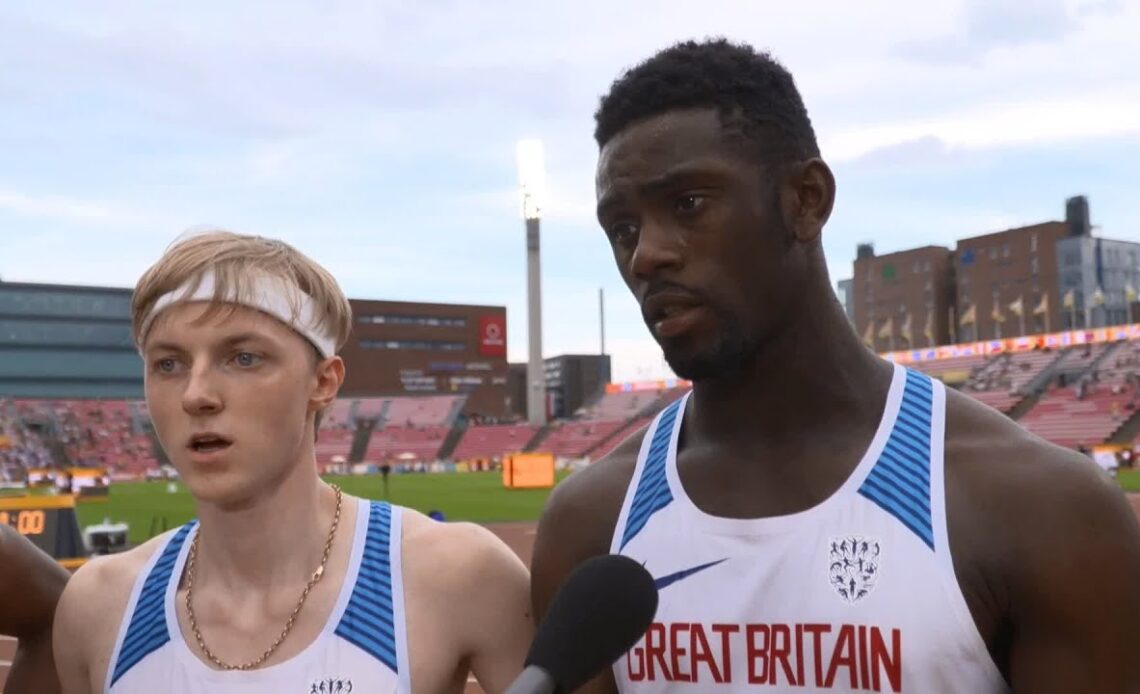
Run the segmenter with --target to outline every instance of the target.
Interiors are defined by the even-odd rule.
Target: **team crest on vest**
[[[334,678],[330,677],[315,681],[310,685],[309,694],[350,694],[353,690],[353,684],[350,679]]]
[[[845,536],[830,538],[828,574],[830,584],[844,601],[850,604],[854,604],[870,594],[874,587],[879,573],[880,563],[880,542],[874,538],[858,536]]]

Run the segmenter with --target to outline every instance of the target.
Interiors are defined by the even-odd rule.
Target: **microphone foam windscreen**
[[[658,593],[651,575],[637,562],[622,555],[602,555],[586,561],[572,572],[559,590],[537,632],[526,661],[526,665],[535,665],[549,672],[562,692],[574,691],[611,665],[638,642],[648,629],[656,613],[658,602]]]

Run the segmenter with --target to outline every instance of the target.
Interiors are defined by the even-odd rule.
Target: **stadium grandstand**
[[[517,453],[548,453],[562,470],[598,461],[691,388],[680,380],[594,384],[597,373],[608,373],[608,362],[586,369],[583,355],[547,359],[547,374],[556,376],[555,418],[543,425],[527,423],[507,392],[506,354],[483,349],[482,323],[506,320],[488,309],[386,304],[372,310],[360,344],[380,344],[391,354],[406,340],[438,339],[434,331],[451,331],[469,351],[449,361],[404,356],[397,370],[357,382],[322,413],[316,445],[316,461],[325,474],[370,476],[387,470],[403,475],[401,483],[463,480],[481,484],[476,475],[412,476],[419,473],[501,469],[507,456]],[[82,497],[79,481],[86,475],[112,484],[175,477],[157,441],[141,391],[141,364],[129,346],[129,326],[122,318],[123,292],[49,287],[35,303],[8,301],[9,323],[52,323],[52,333],[0,332],[0,368],[0,491],[48,484]],[[1131,467],[1140,449],[1140,323],[889,352],[883,357],[925,373],[999,411],[1050,442],[1086,453],[1106,470]],[[164,530],[167,517],[147,506],[129,523],[89,525],[82,532],[104,528],[139,541]],[[13,654],[13,641],[0,638],[0,687]],[[152,487],[172,491],[177,485],[167,482],[156,485],[122,485],[125,490]],[[363,347],[353,358],[361,367],[375,362]],[[526,559],[530,535],[511,544]],[[98,552],[90,537],[77,539],[89,552]],[[433,505],[453,492],[440,491],[425,502]],[[465,340],[460,333],[470,325],[480,328]],[[54,341],[50,346],[26,344],[46,337]],[[522,532],[507,522],[497,532]],[[35,315],[12,320],[21,311]],[[382,328],[395,334],[376,336]],[[588,370],[595,376],[575,378]],[[1139,514],[1140,498],[1132,497]]]
[[[573,415],[541,426],[495,419],[486,421],[463,416],[465,395],[428,395],[338,399],[323,415],[317,443],[317,461],[327,470],[366,472],[386,465],[398,471],[452,470],[457,462],[494,466],[503,456],[518,452],[546,452],[563,461],[595,461],[649,421],[655,413],[686,392],[688,385],[678,380],[632,384],[611,384]],[[1140,324],[891,353],[884,356],[926,373],[1020,422],[1025,428],[1061,446],[1089,451],[1098,446],[1135,444],[1140,431]],[[162,458],[143,401],[111,399],[0,399],[0,469],[5,483],[18,483],[36,468],[105,467],[113,480],[139,479],[161,474]]]

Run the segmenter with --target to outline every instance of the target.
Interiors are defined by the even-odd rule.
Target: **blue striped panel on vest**
[[[670,405],[661,414],[654,430],[644,466],[632,502],[624,531],[620,549],[624,548],[644,527],[652,515],[667,506],[673,498],[667,482],[666,465],[674,423],[684,401],[683,397]]]
[[[895,517],[933,549],[934,545],[932,526],[930,476],[932,404],[932,385],[929,376],[908,369],[902,401],[894,427],[878,460],[859,490],[861,494]]]
[[[165,608],[165,595],[180,551],[188,535],[197,522],[192,521],[181,528],[173,535],[146,578],[140,592],[124,639],[115,664],[111,681],[112,686],[125,674],[148,655],[161,647],[170,640]]]
[[[398,673],[396,638],[393,603],[393,589],[390,547],[392,509],[388,503],[374,502],[370,506],[368,529],[362,558],[354,589],[335,633],[387,665],[393,673]]]

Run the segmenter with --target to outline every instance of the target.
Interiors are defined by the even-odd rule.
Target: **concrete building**
[[[365,300],[352,299],[354,326],[348,342],[342,351],[347,373],[341,392],[344,397],[361,396],[436,394],[468,394],[463,414],[502,417],[508,413],[507,380],[506,307]]]
[[[1092,236],[1087,201],[1082,197],[1070,200],[1070,235],[1058,242],[1057,255],[1061,319],[1061,324],[1067,328],[1103,327],[1133,322],[1138,319],[1137,291],[1140,287],[1140,242],[1105,239]]]
[[[930,246],[877,256],[871,244],[859,245],[852,278],[854,326],[869,346],[878,351],[885,351],[946,344],[949,340],[953,280],[952,255],[949,249],[938,246]]]
[[[605,385],[611,381],[611,365],[609,355],[592,354],[580,355],[570,354],[544,359],[547,395],[549,403],[549,418],[565,418],[571,416],[586,404],[603,393]]]
[[[855,325],[866,343],[881,351],[927,345],[925,316],[934,315],[933,335],[936,344],[993,339],[1087,327],[1101,327],[1140,321],[1137,292],[1140,288],[1140,243],[1093,237],[1088,200],[1083,195],[1066,199],[1065,219],[1005,230],[959,240],[953,253],[944,248],[933,246],[876,256],[870,243],[858,247],[851,294]]]
[[[963,239],[958,242],[955,255],[957,296],[957,341],[961,342],[1039,333],[1061,329],[1057,267],[1057,243],[1069,234],[1069,225],[1054,221]]]
[[[141,399],[143,395],[143,364],[133,344],[131,333],[130,310],[131,290],[119,288],[0,282],[0,396],[23,398],[98,398]]]
[[[506,307],[357,300],[350,300],[354,315],[353,331],[341,352],[346,364],[346,378],[340,396],[359,397],[411,394],[467,394],[464,413],[499,417],[507,414]],[[131,289],[119,288],[0,282],[0,397],[143,399],[143,364],[131,339],[130,312]]]
[[[527,415],[527,363],[513,363],[509,364],[507,392],[508,396],[508,413],[521,419],[525,419]]]
[[[552,357],[544,359],[544,367],[547,419],[571,417],[582,407],[604,392],[605,386],[611,381],[611,359],[609,355],[588,354],[584,355],[571,354]],[[508,388],[511,414],[524,419],[528,411],[527,404],[528,388],[525,362],[509,364],[510,371]]]
[[[842,305],[849,321],[854,325],[855,324],[854,311],[854,284],[853,279],[844,279],[837,282],[837,295]]]

